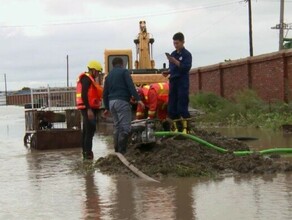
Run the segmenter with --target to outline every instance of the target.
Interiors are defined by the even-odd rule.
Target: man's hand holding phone
[[[167,51],[165,54],[167,56],[168,60],[171,56]]]
[[[165,53],[167,57],[167,58],[169,61],[169,62],[173,63],[178,66],[180,65],[180,62],[177,60],[172,56],[168,53]]]

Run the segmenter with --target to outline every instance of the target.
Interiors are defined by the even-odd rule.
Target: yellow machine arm
[[[149,33],[147,32],[146,23],[145,21],[141,21],[139,22],[140,26],[140,31],[137,37],[134,41],[136,45],[136,54],[135,69],[154,69],[155,67],[155,63],[153,59],[153,50],[152,46],[154,42],[154,38],[151,38]]]

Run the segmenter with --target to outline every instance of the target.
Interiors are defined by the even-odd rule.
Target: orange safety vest
[[[148,117],[153,118],[155,117],[157,111],[167,111],[166,107],[168,103],[169,84],[167,83],[154,83],[156,84],[151,84],[148,94],[149,105],[148,116]],[[156,97],[150,97],[151,95]]]
[[[149,85],[146,85],[142,87],[142,91],[144,96],[144,100],[143,101],[145,105],[148,105],[148,94],[150,87]]]
[[[141,93],[143,94],[139,93],[140,97],[142,94],[144,97],[144,99],[142,100],[146,108],[147,107],[148,109],[148,94],[150,86],[148,85],[143,86],[140,90],[140,92],[143,92]],[[136,118],[139,119],[143,119],[144,117],[144,110],[140,105],[139,103],[136,110]]]
[[[169,83],[154,83],[156,84],[151,84],[150,89],[154,89],[156,92],[158,96],[158,100],[164,103],[168,103],[168,99],[169,87]]]
[[[154,118],[157,110],[162,111],[166,111],[167,113],[168,94],[169,90],[169,84],[167,83],[156,83],[154,84],[149,85],[151,86],[146,86],[142,88],[142,91],[145,98],[143,101],[145,105],[148,109],[148,117],[153,118]],[[138,105],[136,113],[136,119],[140,119],[144,118],[144,109],[143,109]],[[156,97],[154,99],[153,95],[154,96]]]
[[[102,96],[103,92],[103,88],[99,85],[89,73],[88,73],[85,72],[80,74],[77,80],[76,95],[76,104],[78,109],[85,109],[86,107],[82,99],[82,86],[81,79],[86,76],[90,79],[92,83],[91,84],[88,90],[88,100],[90,108],[95,109],[99,109],[101,105]]]

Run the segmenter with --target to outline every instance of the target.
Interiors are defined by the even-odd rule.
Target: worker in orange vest
[[[146,108],[147,112],[138,104],[136,114],[136,119],[143,119],[148,117],[150,119],[158,118],[162,123],[163,126],[165,130],[169,130],[169,124],[165,121],[167,117],[167,108],[168,100],[169,84],[167,83],[156,83],[149,85],[145,85],[142,87],[138,88],[138,93]]]
[[[99,61],[92,60],[88,63],[87,68],[88,66],[88,72],[84,72],[80,74],[77,80],[76,97],[76,101],[77,107],[81,112],[83,120],[82,145],[83,155],[83,159],[87,159],[92,160],[94,157],[92,150],[92,142],[94,134],[96,130],[97,117],[97,110],[100,108],[101,104],[103,90],[100,84],[100,79],[98,84],[95,79],[102,75],[102,67]]]

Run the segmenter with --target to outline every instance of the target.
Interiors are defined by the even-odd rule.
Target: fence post
[[[48,107],[50,111],[51,109],[51,100],[50,89],[49,85],[47,85],[48,97]]]
[[[33,89],[32,88],[30,89],[31,93],[31,108],[33,111],[34,107],[34,103],[33,94]]]

